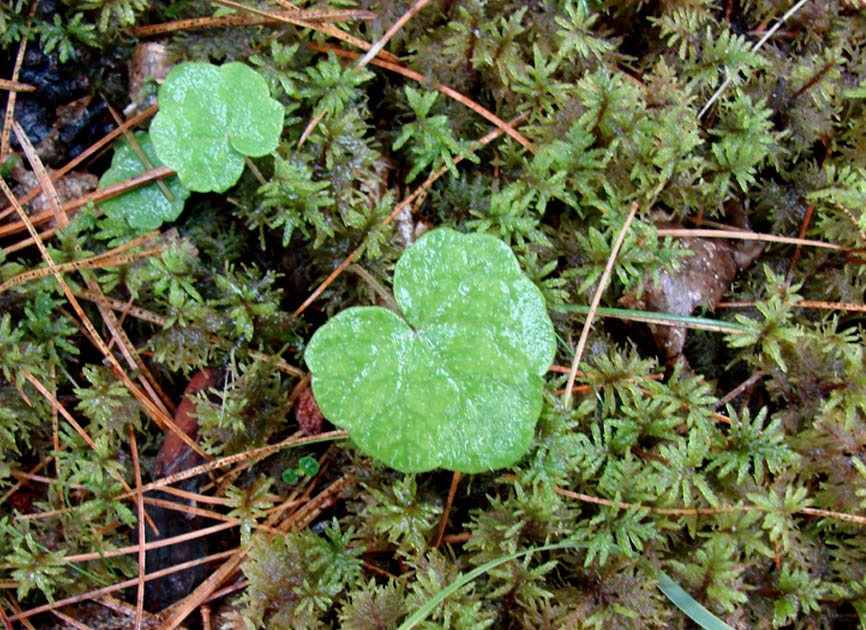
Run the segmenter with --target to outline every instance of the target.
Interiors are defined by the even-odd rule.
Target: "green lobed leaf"
[[[135,189],[100,203],[100,207],[106,215],[124,220],[133,228],[144,231],[156,230],[163,222],[174,221],[181,214],[184,204],[190,193],[180,182],[176,176],[163,180],[174,199],[170,200],[155,183]],[[99,189],[104,188],[141,174],[148,170],[127,140],[123,138],[115,147],[111,166],[102,176],[99,181]],[[162,166],[149,135],[144,131],[134,133],[135,140],[154,167]]]
[[[159,91],[159,112],[154,119],[150,129],[157,154],[166,165],[177,171],[182,183],[191,190],[199,192],[224,192],[238,181],[244,167],[243,155],[260,157],[274,151],[278,145],[283,123],[284,107],[270,96],[266,82],[256,71],[241,63],[233,62],[218,67],[207,63],[180,63],[169,73]]]
[[[304,357],[312,373],[312,388],[323,414],[333,423],[346,429],[362,451],[403,472],[420,472],[439,467],[471,473],[510,466],[528,449],[542,405],[543,378],[555,353],[555,337],[541,292],[522,272],[510,248],[495,237],[481,234],[464,235],[445,227],[426,234],[403,253],[394,270],[394,295],[403,317],[381,307],[352,307],[338,314],[313,335]]]

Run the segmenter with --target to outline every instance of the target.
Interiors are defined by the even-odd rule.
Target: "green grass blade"
[[[71,562],[65,561],[65,565],[70,569],[95,581],[104,586],[109,586],[110,583],[85,570]],[[34,540],[33,542],[36,547],[47,554],[51,554],[52,550],[38,542]],[[111,572],[111,568],[109,565],[109,569]],[[99,552],[102,557],[101,550],[100,552]],[[103,559],[105,561],[104,556]]]
[[[411,615],[399,626],[398,630],[409,630],[422,621],[433,611],[435,607],[462,587],[493,568],[502,564],[535,552],[576,547],[586,547],[586,543],[572,543],[566,542],[546,545],[500,557],[484,564],[465,574],[461,575],[451,584],[439,592]]]
[[[460,575],[454,582],[439,592],[411,615],[399,626],[398,630],[410,630],[432,613],[439,604],[465,585],[495,567],[515,559],[537,552],[570,548],[584,548],[588,546],[586,543],[564,542],[546,545],[503,556],[482,565],[465,574]],[[719,619],[695,600],[665,573],[660,571],[656,574],[659,590],[687,616],[706,630],[733,630],[730,626]],[[648,573],[654,573],[650,567],[644,566]],[[611,545],[612,551],[619,551],[616,545]]]
[[[103,553],[101,548],[92,537],[89,531],[84,525],[78,517],[77,510],[73,507],[69,498],[69,485],[63,484],[63,494],[65,501],[65,505],[83,533],[85,534],[93,549],[95,549],[107,569],[114,579],[118,578],[117,574]],[[104,584],[104,582],[86,572],[78,567],[74,567],[76,571],[83,573],[91,577]]]
[[[677,315],[637,310],[603,307],[599,307],[596,314],[628,320],[645,322],[660,325],[677,326],[723,333],[754,333],[755,329],[739,323],[707,318]],[[588,313],[590,307],[581,305],[553,305],[550,310],[570,311],[584,313]]]
[[[659,590],[678,608],[691,619],[705,630],[733,630],[730,626],[722,621],[699,603],[669,577],[666,573],[659,571],[657,575]]]

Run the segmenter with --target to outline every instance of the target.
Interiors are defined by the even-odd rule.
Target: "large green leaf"
[[[236,61],[218,67],[211,64],[194,62],[179,64],[169,73],[158,94],[160,110],[151,125],[150,131],[158,154],[164,164],[177,171],[182,183],[191,190],[201,192],[223,192],[236,183],[244,168],[243,155],[258,157],[272,152],[277,148],[283,124],[284,108],[280,103],[270,98],[266,81],[252,69]]]
[[[554,357],[555,337],[541,293],[523,273],[508,245],[490,235],[475,234],[465,235],[446,228],[431,231],[406,250],[394,269],[394,293],[403,317],[381,307],[354,307],[341,312],[313,334],[304,358],[312,372],[312,389],[325,418],[346,429],[362,451],[403,472],[418,472],[440,467],[463,472],[477,472],[509,466],[528,449],[542,404],[542,378]]]
[[[150,184],[128,192],[100,203],[100,207],[106,215],[124,218],[129,225],[139,230],[148,231],[157,229],[163,222],[175,220],[182,212],[185,201],[191,192],[182,186],[177,177],[172,177],[163,181],[173,197],[171,201],[156,184]],[[124,138],[115,147],[111,165],[99,180],[99,189],[104,188],[141,174],[147,170],[130,144]],[[154,167],[162,166],[147,132],[140,131],[134,134],[135,140]]]

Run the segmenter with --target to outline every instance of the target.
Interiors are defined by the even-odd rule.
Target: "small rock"
[[[701,305],[712,312],[739,272],[747,268],[763,252],[763,244],[750,241],[738,241],[734,243],[719,239],[697,238],[686,238],[679,241],[682,246],[692,251],[694,255],[681,258],[679,270],[673,273],[661,271],[658,276],[658,284],[648,280],[639,298],[635,289],[621,298],[620,302],[625,308],[685,316],[689,316]],[[651,325],[649,325],[658,349],[669,363],[677,359],[682,352],[686,338],[687,329],[682,327]],[[675,227],[666,223],[662,227]]]

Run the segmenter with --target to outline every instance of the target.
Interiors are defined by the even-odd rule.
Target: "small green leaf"
[[[319,466],[316,460],[312,457],[308,456],[304,456],[299,461],[297,470],[307,476],[312,477],[316,475],[319,470]]]
[[[312,388],[323,414],[333,423],[347,429],[362,451],[403,472],[420,472],[439,467],[471,473],[510,466],[528,449],[542,405],[543,378],[555,354],[555,337],[542,294],[522,272],[510,248],[492,235],[464,234],[445,228],[431,231],[404,252],[394,271],[394,295],[404,317],[380,307],[354,307],[341,312],[313,335],[304,357],[313,374]]]
[[[284,470],[282,474],[282,478],[283,482],[289,485],[293,485],[297,483],[300,477],[296,469],[289,468]]]
[[[131,227],[144,231],[156,230],[163,222],[174,221],[182,212],[185,201],[191,192],[182,186],[177,177],[172,177],[163,181],[174,199],[170,200],[155,183],[128,192],[100,203],[100,207],[107,216],[124,219]],[[148,170],[125,138],[115,146],[111,166],[98,181],[101,189],[136,176]],[[134,134],[134,138],[154,167],[162,166],[149,135],[145,132],[141,131]]]
[[[271,153],[277,148],[283,124],[284,107],[271,97],[265,80],[250,67],[237,62],[217,66],[197,62],[180,64],[169,73],[159,91],[159,112],[151,125],[151,133],[157,153],[165,164],[178,172],[181,182],[191,190],[199,192],[224,192],[238,181],[244,167],[243,155],[258,157]]]

